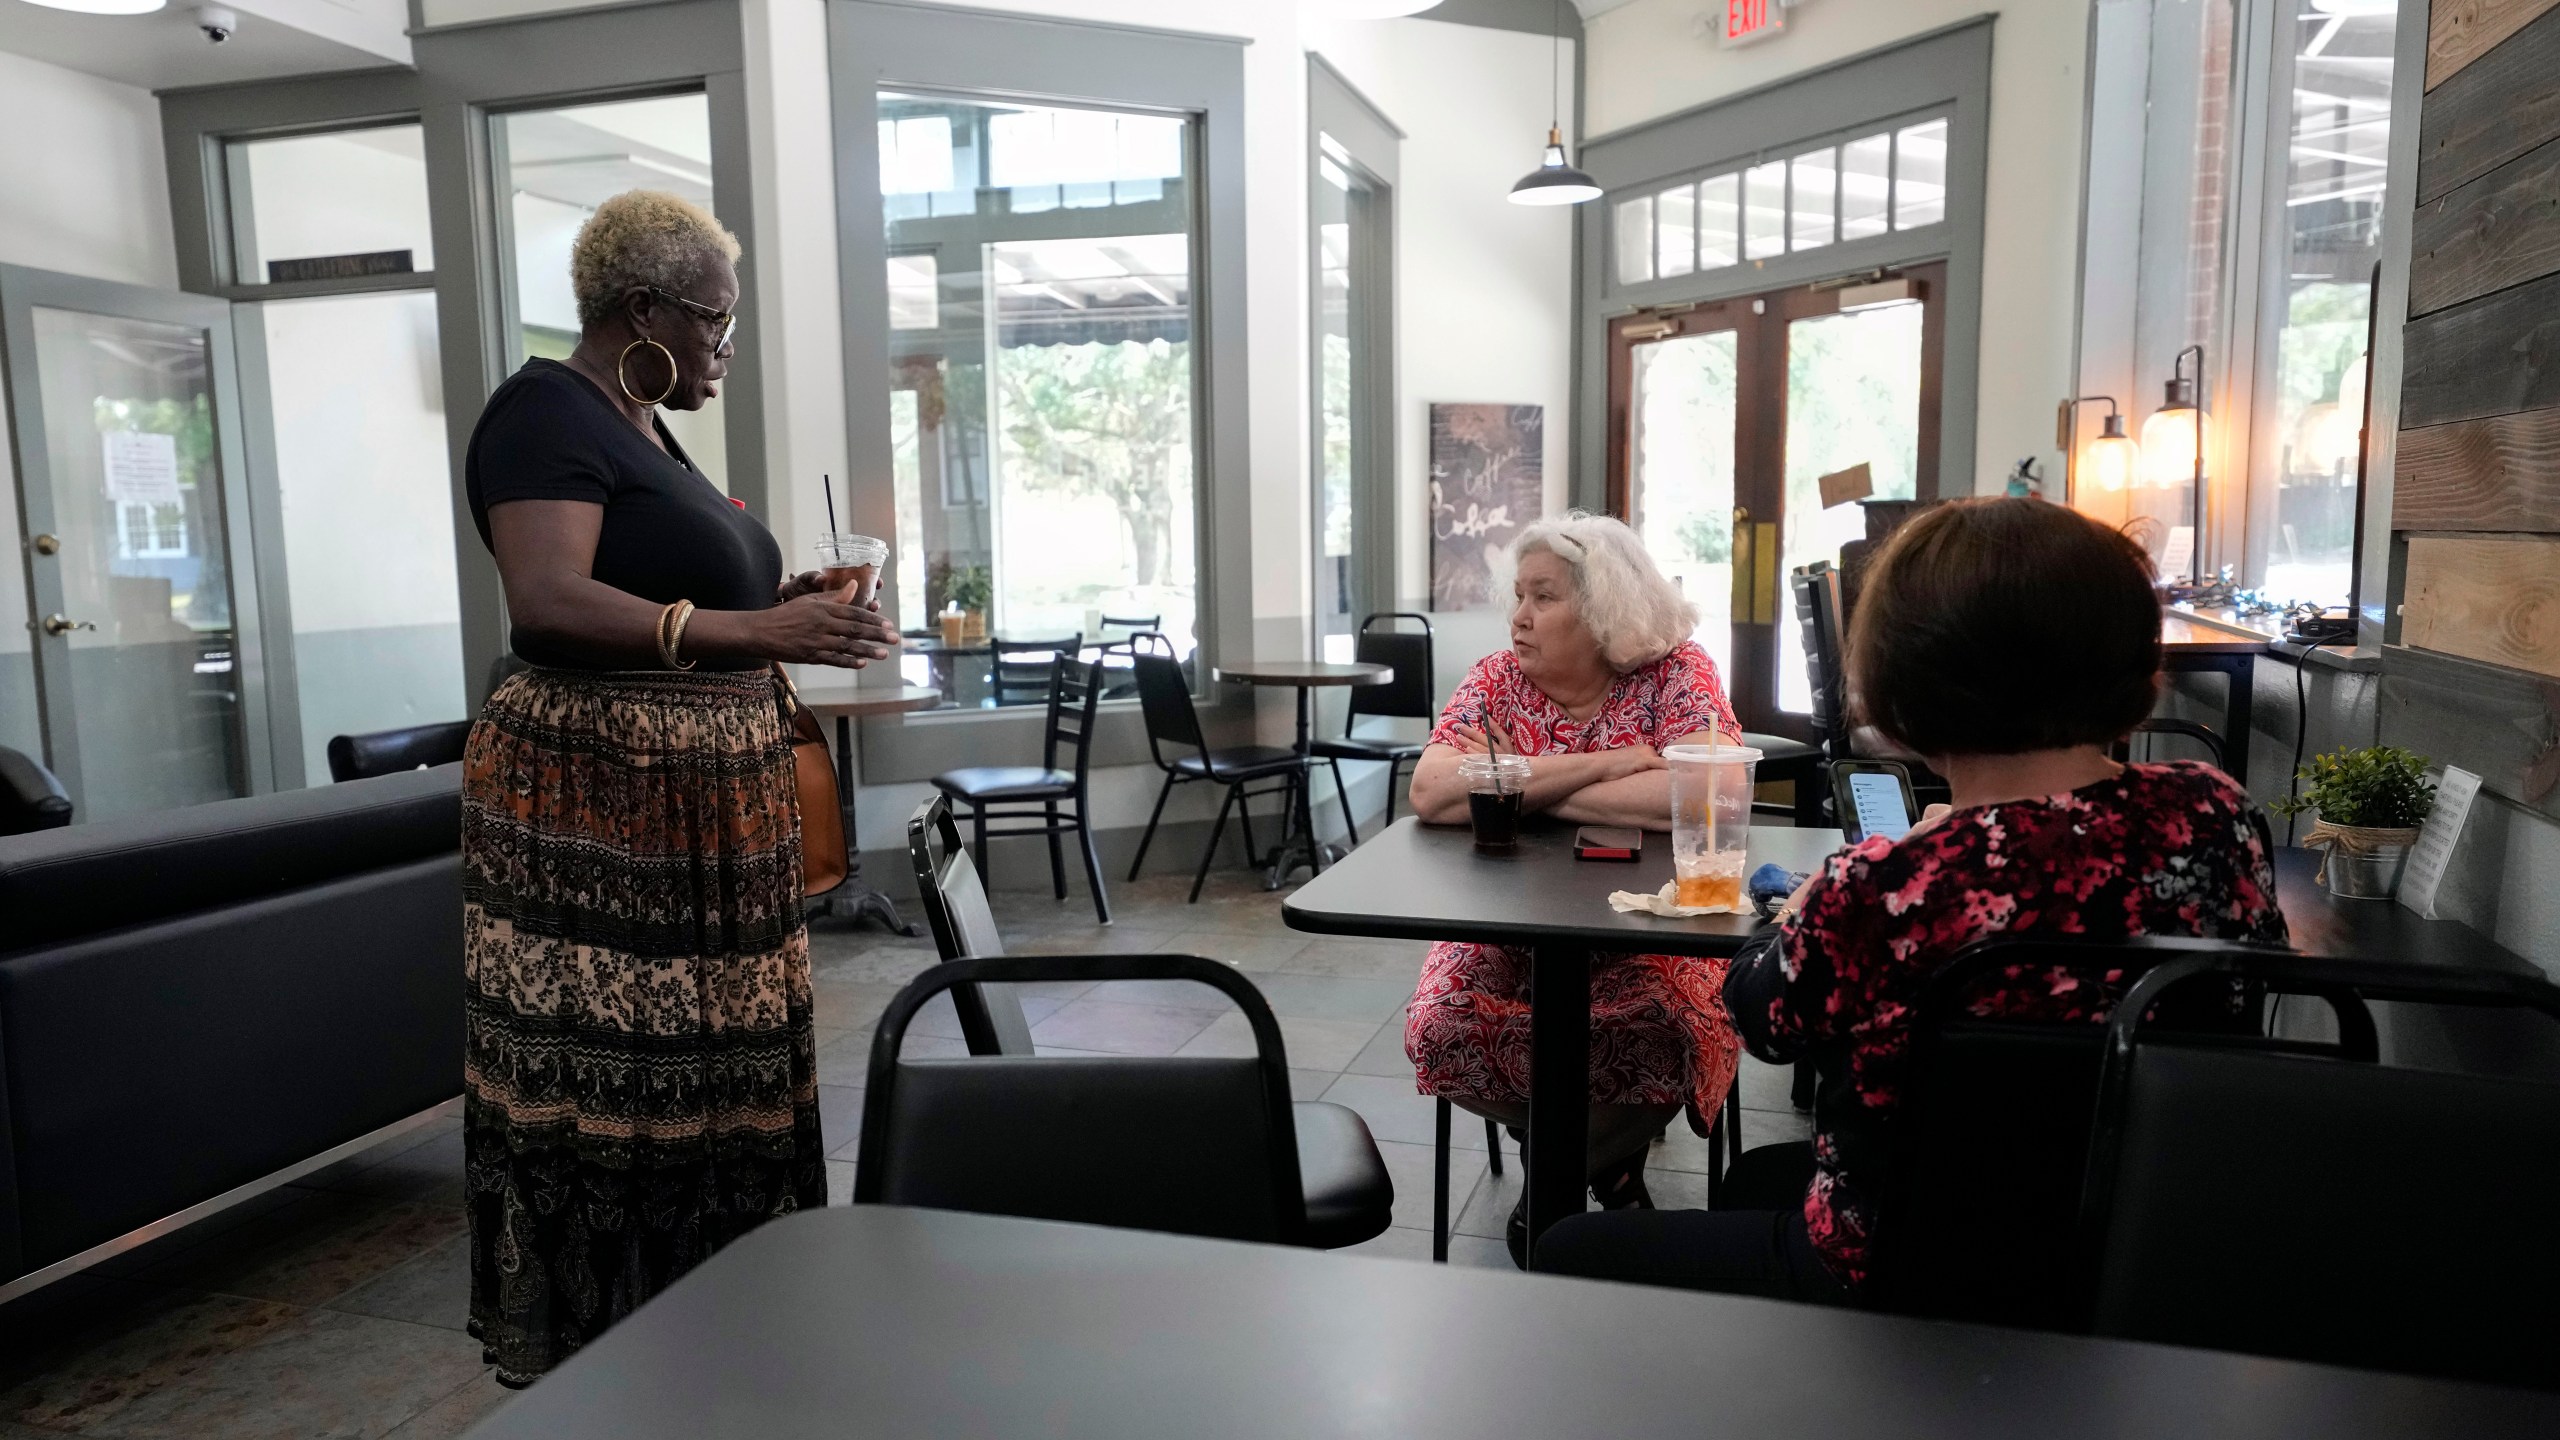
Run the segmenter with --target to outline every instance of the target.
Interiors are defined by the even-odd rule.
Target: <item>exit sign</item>
[[[1723,0],[1723,14],[1720,36],[1722,43],[1729,46],[1753,43],[1783,32],[1786,22],[1782,0]]]

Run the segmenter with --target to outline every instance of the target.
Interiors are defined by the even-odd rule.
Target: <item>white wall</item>
[[[136,284],[175,288],[177,274],[157,100],[148,92],[0,50],[0,134],[11,138],[0,149],[0,261]]]
[[[1812,0],[1788,11],[1788,32],[1755,45],[1723,50],[1694,28],[1713,7],[1698,0],[1632,0],[1589,21],[1587,130],[1595,136],[1721,99],[1987,12],[1998,14],[1993,43],[1976,452],[1976,489],[1997,492],[2009,465],[2025,454],[2043,455],[2049,477],[2061,474],[2053,439],[2053,408],[2071,383],[2071,338],[2077,274],[2079,172],[2088,0]]]

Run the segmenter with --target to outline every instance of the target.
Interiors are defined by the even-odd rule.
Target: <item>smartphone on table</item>
[[[1833,762],[1831,767],[1836,813],[1848,842],[1854,844],[1874,834],[1897,841],[1909,832],[1917,818],[1917,809],[1907,767],[1892,761],[1849,760]]]

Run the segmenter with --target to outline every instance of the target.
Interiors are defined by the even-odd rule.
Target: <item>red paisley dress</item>
[[[1719,998],[1727,961],[1659,955],[1603,954],[1592,956],[1589,1094],[1595,1103],[1695,1103],[1701,1116],[1714,1116],[1735,1074],[1739,1045]],[[1602,707],[1589,721],[1577,723],[1525,677],[1508,649],[1481,660],[1452,696],[1430,739],[1455,745],[1457,727],[1479,725],[1489,713],[1530,756],[1593,752],[1645,744],[1659,748],[1705,732],[1740,733],[1712,660],[1695,642],[1684,642],[1660,660],[1618,677]],[[1441,943],[1431,950],[1407,1016],[1406,1047],[1422,1094],[1511,1103],[1526,1102],[1530,1060],[1530,957],[1526,951],[1471,943]]]
[[[1909,1009],[1930,979],[1965,943],[1997,933],[2039,932],[2100,937],[2189,936],[2282,945],[2289,935],[2277,903],[2267,823],[2230,777],[2201,763],[2129,764],[2116,776],[2058,795],[1965,809],[1899,843],[1874,836],[1829,858],[1777,944],[1740,962],[1724,993],[1754,1054],[1775,1062],[1793,1059],[1815,1044],[1845,1046],[1848,1084],[1817,1098],[1814,1146],[1816,1174],[1804,1203],[1809,1239],[1830,1269],[1853,1290],[1864,1285],[1874,1221],[1873,1196],[1885,1187],[1910,1038]],[[2119,975],[2089,976],[2019,965],[1985,978],[1972,1009],[1981,1017],[2103,1023],[2123,989]]]

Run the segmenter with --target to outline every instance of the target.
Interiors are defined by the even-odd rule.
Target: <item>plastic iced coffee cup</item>
[[[1502,855],[1515,849],[1531,767],[1527,758],[1517,755],[1471,754],[1461,757],[1459,773],[1468,786],[1470,820],[1477,852]]]
[[[1668,747],[1663,753],[1671,778],[1673,855],[1675,871],[1675,904],[1742,909],[1753,794],[1761,751],[1748,746],[1688,745]]]
[[[816,544],[825,595],[838,603],[860,606],[870,604],[877,595],[878,575],[889,554],[888,542],[871,536],[843,533],[826,536]]]

